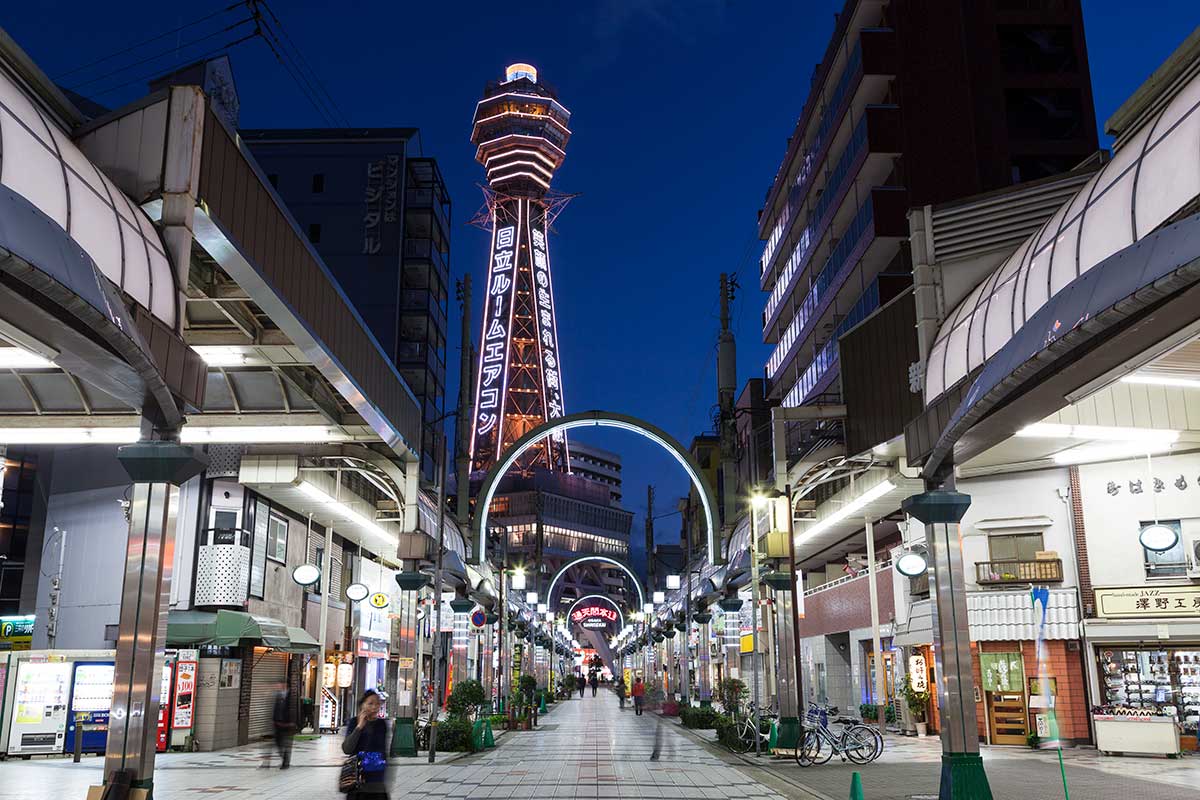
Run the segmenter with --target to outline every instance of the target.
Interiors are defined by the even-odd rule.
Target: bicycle
[[[866,764],[878,758],[883,752],[883,737],[877,730],[849,717],[839,717],[837,706],[824,707],[815,705],[810,707],[806,716],[801,748],[797,748],[795,757],[800,766],[805,767],[810,765],[827,763],[835,754],[840,756],[843,762],[848,760],[857,764]],[[834,715],[834,722],[843,726],[839,734],[835,735],[828,727],[830,714]]]
[[[736,739],[734,744],[726,744],[731,751],[740,754],[746,753],[755,748],[755,717],[758,716],[758,730],[757,734],[760,744],[760,751],[765,751],[769,743],[772,721],[777,715],[769,711],[759,711],[756,716],[756,705],[751,701],[747,706],[745,715],[735,714],[734,722]]]

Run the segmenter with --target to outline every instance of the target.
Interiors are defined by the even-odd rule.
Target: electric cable
[[[262,20],[264,25],[262,38],[281,65],[293,80],[304,95],[327,123],[334,127],[339,126],[336,118],[322,103],[311,86],[303,76],[298,75],[289,62],[285,60],[282,54],[272,41],[275,32]]]
[[[337,117],[342,120],[345,125],[349,127],[348,119],[320,79],[318,73],[311,66],[303,54],[303,50],[295,44],[282,21],[265,0],[261,3],[296,55],[300,64],[308,71],[317,87],[324,96],[331,108],[337,112]]]
[[[109,87],[101,91],[89,93],[94,97],[101,97],[126,86],[148,80],[168,73],[172,70],[157,70]],[[203,61],[249,40],[261,35],[261,30],[256,27],[255,31],[219,47],[213,49],[191,60]]]
[[[230,25],[189,42],[155,54],[113,70],[105,74],[68,87],[72,91],[78,91],[87,86],[104,81],[108,78],[152,61],[171,55],[205,41],[229,32],[248,23],[254,22],[253,17],[247,17]]]
[[[246,0],[241,0],[183,25],[156,35],[121,50],[102,57],[72,69],[53,78],[56,83],[68,76],[135,50],[140,47],[170,35],[175,34],[201,23],[222,15],[240,6],[247,5]]]

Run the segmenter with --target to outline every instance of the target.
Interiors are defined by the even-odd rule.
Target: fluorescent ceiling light
[[[1166,386],[1186,388],[1200,388],[1200,380],[1172,376],[1141,373],[1137,373],[1121,378],[1122,383]]]
[[[242,366],[248,364],[249,356],[241,347],[232,346],[193,345],[192,349],[211,367],[221,367]]]
[[[39,428],[0,428],[0,444],[126,444],[138,441],[140,437],[139,427],[41,427]]]
[[[398,545],[398,538],[379,526],[374,522],[343,503],[338,501],[316,486],[306,481],[301,481],[297,486],[304,494],[317,501],[330,507],[332,511],[346,520],[353,522],[360,527],[384,540],[393,547]]]
[[[45,368],[53,368],[57,366],[51,361],[22,348],[0,346],[0,369]]]
[[[1067,438],[1085,440],[1100,440],[1116,442],[1150,442],[1173,443],[1179,438],[1180,432],[1176,430],[1084,425],[1074,425],[1050,423],[1036,423],[1020,430],[1015,434],[1020,437],[1035,438]]]
[[[182,428],[180,436],[182,442],[198,444],[213,443],[321,443],[343,440],[347,438],[334,428],[317,425],[285,425],[275,426],[228,426],[210,427],[187,425]]]
[[[1144,441],[1142,442],[1126,442],[1100,445],[1076,447],[1054,454],[1053,459],[1056,464],[1065,465],[1130,458],[1164,452],[1170,449],[1171,441]]]
[[[796,535],[794,542],[798,545],[818,535],[896,488],[894,484],[887,479],[878,484],[857,497],[847,502],[828,516],[814,523],[803,531]]]

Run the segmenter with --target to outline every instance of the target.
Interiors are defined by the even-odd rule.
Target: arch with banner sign
[[[709,563],[721,564],[721,554],[717,545],[716,521],[717,505],[715,494],[692,455],[676,439],[657,427],[633,416],[611,412],[592,410],[548,420],[528,431],[488,470],[479,491],[473,523],[472,563],[480,564],[486,562],[487,522],[491,503],[502,477],[521,455],[540,440],[571,429],[591,426],[617,428],[635,433],[657,444],[673,456],[686,472],[700,497],[705,517]],[[628,573],[629,569],[612,561]]]
[[[624,616],[621,612],[615,601],[605,595],[597,594],[589,594],[582,596],[574,601],[566,613],[567,620],[572,622],[572,615],[577,607],[586,600],[595,599],[611,604],[617,615],[614,621],[620,622],[620,630],[624,630],[626,626]]]
[[[595,555],[590,555],[577,558],[562,565],[552,579],[547,592],[546,600],[548,604],[552,602],[556,586],[566,572],[573,567],[586,562],[602,562],[621,569],[631,579],[637,591],[639,600],[638,612],[644,607],[646,602],[646,596],[640,580],[626,565],[610,557]]]

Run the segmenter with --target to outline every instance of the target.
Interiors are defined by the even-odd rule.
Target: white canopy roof
[[[144,213],[87,159],[55,121],[37,107],[4,71],[0,71],[0,183],[17,193],[62,227],[108,278],[157,318],[176,330],[178,293],[172,268],[154,226]]]
[[[949,312],[937,335],[926,366],[926,400],[928,404],[992,356],[1058,291],[1105,259],[1146,236],[1200,195],[1200,77],[1194,77],[1150,122],[1127,139],[1109,163],[953,310]],[[1081,320],[1061,320],[1063,334]]]

